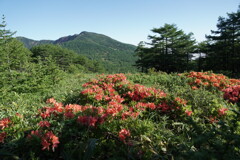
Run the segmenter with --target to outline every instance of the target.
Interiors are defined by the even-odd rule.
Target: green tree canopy
[[[73,51],[62,47],[58,45],[48,44],[44,44],[46,45],[41,45],[31,48],[31,52],[33,53],[33,58],[35,58],[40,57],[43,62],[46,58],[51,56],[56,62],[60,67],[62,69],[66,71],[67,70],[68,70],[70,66],[70,70],[74,69],[73,68],[77,69],[77,68],[85,71],[98,72],[103,72],[104,70],[103,66],[99,63],[96,61],[92,61],[90,60],[86,57],[76,53]]]
[[[186,34],[181,30],[177,28],[177,26],[173,24],[165,24],[163,27],[151,29],[154,34],[147,37],[152,41],[148,43],[141,42],[138,46],[136,50],[136,54],[139,58],[136,63],[137,68],[142,68],[142,71],[146,70],[150,68],[154,68],[157,70],[168,72],[178,72],[188,70],[188,65],[190,57],[189,53],[193,52],[195,47],[195,40],[192,33]]]
[[[216,72],[221,71],[228,71],[232,73],[232,75],[235,75],[240,72],[240,5],[239,8],[237,12],[233,13],[227,13],[227,17],[219,17],[217,25],[217,30],[215,31],[211,31],[211,35],[207,35],[206,38],[208,39],[207,54],[207,64],[206,69],[211,69]]]
[[[2,71],[6,71],[10,72],[11,70],[22,71],[28,63],[30,61],[30,57],[31,53],[28,49],[26,49],[22,43],[14,38],[13,39],[13,35],[16,33],[6,29],[6,23],[5,18],[3,15],[2,22],[0,25],[0,58],[1,56],[0,63],[0,70]]]

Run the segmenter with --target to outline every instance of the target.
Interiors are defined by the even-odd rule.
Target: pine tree
[[[3,14],[2,19],[2,23],[0,25],[0,43],[1,47],[2,45],[7,43],[8,42],[12,39],[12,36],[17,32],[11,32],[11,31],[6,29],[7,23],[6,25],[5,17]]]
[[[217,30],[215,31],[211,31],[211,35],[206,36],[209,42],[208,44],[208,48],[209,52],[207,55],[207,62],[208,66],[207,69],[211,69],[215,71],[215,72],[224,71],[228,71],[232,73],[233,76],[239,72],[240,72],[240,5],[239,8],[237,12],[235,13],[228,13],[226,18],[224,17],[219,17],[217,25]]]
[[[6,29],[6,25],[5,16],[3,16],[2,21],[2,22],[0,25],[0,54],[1,60],[0,58],[1,71],[6,71],[10,72],[13,70],[20,71],[24,70],[25,66],[28,62],[30,58],[30,54],[31,54],[29,50],[25,48],[23,44],[15,38],[13,38],[13,35],[17,32],[11,32],[11,31]]]
[[[138,47],[136,51],[136,55],[140,57],[139,58],[136,65],[139,67],[142,67],[147,69],[150,68],[154,68],[157,70],[159,70],[167,72],[181,72],[185,70],[188,70],[188,65],[190,57],[189,55],[194,49],[195,40],[192,37],[192,33],[186,34],[181,30],[180,30],[175,26],[177,25],[169,24],[165,24],[163,27],[151,29],[154,34],[147,37],[152,41],[149,43],[145,43],[148,45],[144,46],[142,42]]]

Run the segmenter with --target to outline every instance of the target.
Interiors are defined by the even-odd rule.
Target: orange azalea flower
[[[204,82],[203,85],[208,86],[209,84],[209,82]]]
[[[32,136],[42,137],[41,136],[41,134],[39,130],[35,130],[37,131],[31,131],[30,135],[29,133],[27,137],[28,138],[32,138]]]
[[[52,150],[54,151],[56,147],[57,147],[60,142],[59,143],[59,138],[53,134],[54,133],[50,131],[46,133],[45,134],[42,138],[41,143],[43,147],[42,150],[46,150],[45,149],[49,150],[49,148],[52,144]]]
[[[57,101],[53,98],[51,98],[47,100],[46,103],[55,104],[56,102]]]
[[[157,107],[156,106],[154,103],[147,103],[147,107],[153,110]]]
[[[41,127],[50,127],[50,123],[47,121],[41,121],[37,124]]]
[[[195,82],[197,84],[201,84],[203,82],[199,79],[196,79]]]
[[[188,116],[192,116],[190,115],[194,112],[186,110],[185,112],[187,115]]]
[[[219,83],[213,83],[213,86],[218,88],[220,85]]]
[[[98,101],[102,100],[103,96],[104,95],[98,94],[95,96],[95,99]]]
[[[214,115],[214,117],[210,116],[209,119],[210,123],[214,123],[218,122],[218,121]]]
[[[43,147],[42,150],[45,150],[46,148],[48,151],[51,144],[46,140],[48,139],[42,138],[41,143]]]
[[[183,99],[179,98],[181,97],[176,97],[175,100],[176,101],[181,104],[184,105],[188,104],[187,103],[187,101]]]
[[[2,130],[7,127],[8,127],[8,126],[11,121],[9,118],[2,118],[4,119],[0,120],[0,130]]]
[[[125,142],[125,139],[130,136],[130,131],[126,129],[122,129],[119,133],[119,138],[120,140]]]
[[[199,88],[195,86],[190,87],[194,90],[197,90]]]
[[[221,116],[226,114],[226,110],[227,111],[229,110],[226,108],[222,108],[218,110],[219,115]]]

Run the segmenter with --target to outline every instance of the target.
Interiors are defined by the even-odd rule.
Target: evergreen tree
[[[25,66],[29,62],[31,53],[28,49],[26,49],[22,43],[14,38],[13,39],[13,35],[17,32],[11,32],[10,30],[6,30],[6,25],[5,18],[3,15],[3,20],[1,24],[0,25],[0,57],[1,57],[0,61],[1,71],[6,71],[10,72],[13,70],[20,71],[24,70]]]
[[[176,25],[170,24],[165,24],[163,27],[151,29],[154,34],[147,37],[152,41],[144,45],[143,43],[139,44],[137,49],[136,54],[139,58],[135,65],[141,68],[145,68],[145,70],[150,68],[154,68],[157,70],[168,72],[181,72],[189,69],[188,68],[190,58],[189,53],[191,53],[194,49],[195,40],[192,38],[193,34],[192,33],[186,34],[181,30],[176,27]]]
[[[3,14],[2,19],[2,23],[0,25],[0,46],[2,46],[2,45],[7,43],[8,41],[12,39],[12,36],[17,32],[11,32],[11,31],[6,29],[7,23],[6,25],[5,17]]]
[[[235,13],[228,13],[226,18],[224,17],[219,17],[217,25],[217,30],[215,31],[211,31],[211,35],[206,36],[208,40],[208,45],[207,64],[207,68],[205,69],[211,69],[216,72],[223,71],[228,71],[232,73],[232,75],[236,75],[240,70],[240,5],[239,8],[237,12]]]

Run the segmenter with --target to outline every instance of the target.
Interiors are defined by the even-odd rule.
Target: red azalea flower
[[[126,138],[130,136],[130,131],[126,129],[122,129],[119,133],[119,138],[121,141],[125,141]]]
[[[41,143],[43,147],[42,150],[46,150],[45,149],[49,150],[50,145],[51,145],[47,140],[46,138],[42,138]]]
[[[26,137],[28,138],[32,138],[32,136],[42,137],[41,136],[41,135],[40,131],[36,130],[37,131],[31,131],[31,133]]]
[[[102,100],[103,96],[101,94],[97,94],[95,97],[96,100],[98,101]]]
[[[149,103],[148,102],[147,107],[153,110],[157,107],[156,106],[154,103]]]
[[[47,100],[46,103],[55,104],[56,102],[57,101],[53,98],[51,98]]]
[[[8,127],[8,126],[11,121],[9,118],[2,118],[4,119],[0,120],[0,130],[2,130],[7,127]]]
[[[41,121],[37,124],[41,127],[50,127],[50,123],[47,121]]]
[[[194,90],[195,90],[199,89],[195,86],[190,87]]]
[[[45,149],[49,150],[50,145],[52,145],[52,150],[54,151],[56,147],[57,147],[60,142],[59,143],[59,138],[56,136],[50,131],[46,133],[45,134],[42,138],[41,143],[43,147],[42,150],[46,150]]]
[[[194,112],[186,110],[185,112],[187,115],[188,116],[192,116],[190,115]]]
[[[71,118],[69,119],[74,118],[74,116],[75,116],[73,112],[69,111],[67,112],[65,112],[64,115],[66,118]]]
[[[214,117],[210,116],[209,119],[210,123],[215,123],[219,121],[217,119],[214,115]]]
[[[227,110],[229,109],[226,108],[222,108],[218,110],[218,112],[220,116],[225,115]]]

